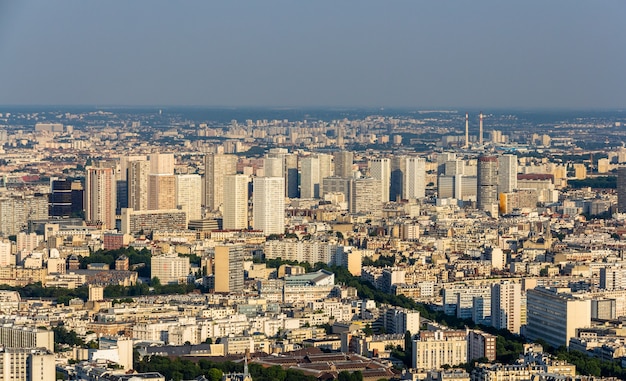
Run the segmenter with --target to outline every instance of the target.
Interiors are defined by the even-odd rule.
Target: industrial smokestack
[[[468,148],[469,146],[469,137],[468,118],[468,114],[466,111],[465,120],[465,148]]]
[[[483,146],[483,114],[481,110],[479,118],[479,145]]]

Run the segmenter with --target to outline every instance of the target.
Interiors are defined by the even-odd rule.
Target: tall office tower
[[[465,162],[461,159],[453,159],[455,160],[447,161],[445,164],[445,168],[444,172],[446,176],[451,176],[464,175],[465,173]]]
[[[480,156],[478,160],[477,177],[477,208],[486,211],[491,211],[494,204],[497,204],[498,174],[498,158],[494,156]]]
[[[498,184],[498,194],[503,193],[507,193],[512,192],[517,189],[517,170],[518,164],[516,155],[509,154],[505,154],[498,157],[498,175],[499,179]]]
[[[72,182],[66,179],[62,180],[57,179],[51,181],[50,205],[49,212],[50,216],[59,217],[70,217],[72,210]]]
[[[214,281],[215,286],[214,291],[218,293],[230,293],[243,291],[244,285],[244,247],[240,245],[215,246],[214,261]]]
[[[572,296],[570,288],[555,288],[537,287],[527,291],[527,321],[525,335],[528,339],[534,340],[541,339],[555,347],[563,345],[568,346],[571,338],[576,336],[576,329],[591,327],[591,300]]]
[[[283,234],[285,229],[285,219],[284,214],[285,208],[284,185],[284,177],[258,177],[253,179],[253,229],[260,230],[266,235],[273,234]]]
[[[403,155],[395,155],[391,157],[390,191],[390,201],[399,201],[403,198],[405,198],[405,186],[407,166],[407,157]]]
[[[370,175],[381,182],[381,192],[380,194],[382,202],[387,202],[390,200],[389,195],[390,190],[391,174],[391,162],[389,158],[379,158],[375,159],[371,159],[369,164],[370,168]]]
[[[350,184],[349,209],[350,213],[370,213],[379,211],[382,203],[380,198],[381,190],[381,181],[373,178],[360,178],[351,180]]]
[[[313,157],[309,156],[302,159],[301,162],[301,175],[300,198],[320,198],[320,185],[321,181],[320,174],[320,162],[318,157]]]
[[[163,174],[150,174],[148,177],[149,186],[148,207],[149,210],[176,209],[177,204],[176,195],[176,179],[175,175]]]
[[[264,177],[283,177],[283,161],[284,161],[283,157],[278,156],[276,157],[267,157],[263,159]]]
[[[196,174],[188,174],[184,175],[176,175],[176,206],[186,212],[187,220],[198,220],[202,218],[201,202],[202,198],[201,190],[202,186],[202,180],[200,175]]]
[[[223,211],[223,229],[234,229],[236,230],[248,228],[248,185],[249,179],[247,175],[241,174],[234,175],[228,175],[224,177],[224,193],[228,196],[224,198]]]
[[[320,187],[319,194],[321,195],[323,193],[323,189],[322,179],[328,177],[334,176],[333,156],[328,154],[318,154],[317,156],[319,160],[320,166],[319,164],[320,170],[319,178],[320,180]]]
[[[506,329],[513,333],[519,334],[521,325],[521,284],[509,282],[505,282],[492,285],[491,290],[491,316],[492,326],[498,329]]]
[[[285,156],[285,180],[286,196],[290,198],[299,198],[299,184],[298,161],[298,156],[295,154],[289,154]]]
[[[86,221],[92,224],[103,224],[105,228],[110,229],[115,228],[115,209],[116,203],[115,198],[116,194],[115,177],[114,171],[111,167],[105,168],[87,167],[85,198],[85,217]]]
[[[174,175],[174,167],[175,163],[174,158],[174,154],[169,153],[169,154],[156,153],[149,155],[150,169],[150,174],[167,174]]]
[[[129,162],[127,179],[128,183],[128,207],[138,211],[148,210],[148,184],[149,186],[148,178],[150,170],[150,162],[143,160]]]
[[[455,153],[453,152],[443,152],[441,153],[437,153],[437,173],[438,175],[445,174],[446,164],[447,162],[452,161],[457,159]]]
[[[339,151],[334,153],[334,158],[335,176],[346,178],[352,178],[353,176],[352,170],[354,158],[353,152],[349,151]]]
[[[212,211],[219,210],[221,209],[224,199],[223,184],[224,176],[236,173],[237,157],[233,155],[217,154],[209,154],[205,156],[205,195],[204,204],[206,208]]]
[[[116,215],[120,215],[123,208],[128,208],[128,184],[127,180],[117,180],[116,183],[116,210],[115,208]]]
[[[426,161],[424,158],[414,157],[407,157],[405,166],[406,166],[404,185],[403,198],[408,199],[416,199],[425,197],[425,189],[426,181],[425,183],[426,171]]]
[[[479,119],[479,145],[481,145],[482,146],[484,142],[483,139],[483,114],[484,113],[480,112]]]
[[[619,213],[626,213],[626,167],[618,167],[617,172],[617,195],[618,201],[617,208]]]

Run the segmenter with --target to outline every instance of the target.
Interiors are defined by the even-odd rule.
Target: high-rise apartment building
[[[204,204],[206,208],[212,211],[221,210],[224,199],[224,176],[236,173],[237,157],[233,155],[219,154],[209,154],[205,156],[205,193]]]
[[[498,329],[506,329],[513,333],[519,334],[521,325],[521,283],[503,282],[492,285],[491,290],[491,316],[492,326]]]
[[[381,192],[381,181],[373,178],[360,178],[351,180],[350,184],[349,211],[352,213],[370,213],[379,211],[382,205],[380,196]]]
[[[87,167],[85,197],[85,218],[88,223],[95,224],[101,224],[106,228],[115,228],[116,187],[114,170],[109,167],[102,168],[94,167]]]
[[[354,158],[353,152],[349,151],[339,151],[334,153],[334,160],[335,176],[345,178],[352,178],[353,175],[352,170]]]
[[[150,174],[162,174],[173,175],[175,163],[174,154],[170,153],[166,154],[162,153],[149,154],[150,170]]]
[[[285,205],[284,188],[285,186],[283,177],[258,177],[253,179],[253,229],[260,230],[266,235],[273,234],[283,234],[285,227],[285,216],[284,218]]]
[[[381,182],[380,196],[381,202],[388,202],[390,199],[389,195],[391,182],[391,160],[388,158],[379,158],[370,160],[369,164],[371,177]]]
[[[188,174],[184,175],[176,175],[176,207],[186,212],[188,220],[199,220],[202,216],[201,203],[202,205],[202,196],[201,192],[202,186],[202,180],[200,175],[194,174]]]
[[[498,158],[495,156],[482,156],[478,158],[477,179],[477,208],[481,210],[488,211],[492,211],[495,204],[497,208],[498,176]]]
[[[150,171],[150,162],[143,160],[139,160],[135,161],[131,161],[128,165],[128,173],[127,177],[128,187],[128,207],[138,211],[143,210],[148,210],[148,198],[149,194],[148,187],[149,183],[148,178]]]
[[[424,158],[414,157],[407,157],[405,160],[405,169],[403,197],[405,199],[416,199],[425,197],[425,191],[426,185],[425,181],[426,171],[426,162]]]
[[[244,285],[244,247],[240,245],[215,246],[214,263],[214,276],[215,292],[224,293],[230,293],[243,291]]]
[[[224,198],[223,211],[223,229],[248,229],[248,190],[249,176],[242,174],[236,174],[234,175],[227,175],[224,179],[224,193],[228,196]]]
[[[176,176],[168,174],[149,174],[148,179],[149,184],[148,187],[149,191],[148,202],[148,210],[177,209],[176,182]]]
[[[527,323],[524,336],[532,340],[542,339],[552,346],[557,347],[564,345],[568,347],[570,338],[575,337],[577,328],[588,328],[591,323],[591,300],[573,296],[569,289],[538,287],[527,291]]]
[[[282,177],[284,173],[283,169],[284,161],[283,157],[278,155],[270,157],[265,157],[263,161],[264,177]]]
[[[516,155],[509,154],[505,154],[498,157],[498,175],[499,179],[498,184],[498,194],[502,193],[506,193],[513,192],[517,187],[517,171],[518,163]]]
[[[48,351],[34,348],[4,348],[0,353],[0,380],[7,381],[56,381],[56,376],[55,359],[53,354]]]

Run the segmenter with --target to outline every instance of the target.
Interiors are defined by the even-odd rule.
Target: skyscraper
[[[228,196],[224,198],[223,211],[223,229],[248,229],[248,185],[249,179],[247,175],[241,174],[236,174],[234,175],[227,175],[224,179],[224,193]]]
[[[284,172],[283,171],[283,162],[284,160],[282,156],[275,156],[271,157],[265,157],[263,160],[264,177],[282,177]]]
[[[499,179],[498,184],[498,194],[502,193],[506,193],[513,192],[517,187],[517,170],[518,164],[516,155],[509,154],[505,154],[498,157],[498,175]]]
[[[486,211],[492,211],[495,204],[497,208],[498,172],[498,158],[495,156],[480,156],[478,160],[477,177],[477,208]]]
[[[284,177],[258,177],[253,179],[253,226],[255,230],[261,230],[265,235],[274,234],[284,234],[285,222],[284,212],[285,208],[284,185]]]
[[[352,178],[352,168],[353,164],[354,156],[353,152],[347,151],[339,151],[334,153],[335,176],[345,178]]]
[[[521,283],[504,282],[492,285],[491,292],[491,314],[492,326],[498,329],[506,329],[511,332],[519,334],[521,325]]]
[[[389,195],[390,190],[391,174],[391,162],[389,158],[379,158],[370,160],[370,173],[371,177],[380,181],[381,185],[380,194],[382,202],[387,202],[390,200]]]
[[[85,198],[85,218],[87,222],[94,224],[101,224],[110,229],[115,227],[115,205],[116,207],[115,197],[116,191],[114,170],[109,167],[104,168],[92,167],[87,167]]]
[[[196,174],[176,175],[176,206],[187,213],[187,220],[198,220],[202,218],[201,201],[202,197],[201,196],[202,180],[200,175]]]
[[[143,160],[131,161],[128,166],[128,174],[127,178],[128,184],[128,207],[137,210],[148,210],[148,177],[150,169],[150,162]]]
[[[405,185],[407,166],[406,168],[407,160],[406,162],[407,157],[403,155],[395,155],[391,157],[390,191],[390,201],[399,201],[403,198],[405,198],[405,191],[404,187]]]
[[[150,174],[148,177],[149,186],[148,207],[149,210],[176,209],[177,205],[176,186],[176,179],[175,175],[165,174]]]
[[[242,291],[244,287],[244,247],[240,245],[215,246],[214,266],[215,292],[222,293],[229,293]]]
[[[306,157],[301,160],[301,181],[300,194],[301,198],[320,198],[320,185],[321,181],[320,174],[320,162],[318,157]]]
[[[425,190],[426,162],[424,158],[414,157],[407,157],[405,160],[405,170],[403,196],[404,199],[416,199],[425,197]]]
[[[224,176],[236,173],[237,157],[233,155],[217,154],[209,154],[205,156],[205,200],[204,198],[205,207],[211,211],[220,210],[222,206],[224,198]]]

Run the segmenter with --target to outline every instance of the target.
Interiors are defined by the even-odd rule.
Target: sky
[[[626,106],[626,1],[531,0],[519,1],[407,1],[257,0],[207,1],[115,0],[107,1],[55,0],[0,0],[0,105],[74,105],[260,107],[404,107],[417,108],[620,109]]]

